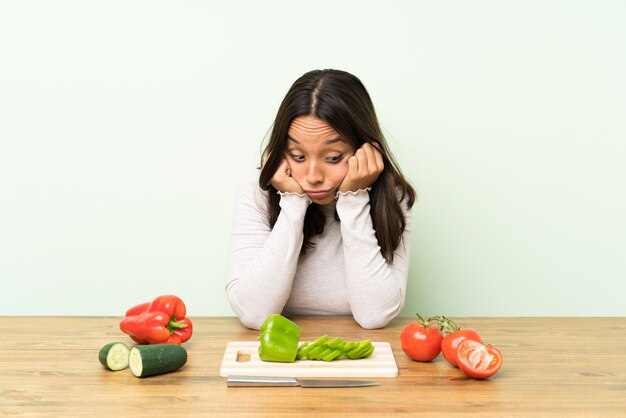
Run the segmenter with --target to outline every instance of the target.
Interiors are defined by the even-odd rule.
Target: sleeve
[[[387,263],[380,250],[371,219],[369,194],[366,189],[338,195],[337,212],[341,221],[341,227],[349,303],[355,320],[365,329],[381,328],[399,314],[404,305],[410,254],[410,231],[411,213],[404,200],[402,203],[406,224],[400,244],[394,252],[393,263]]]
[[[281,194],[280,205],[281,211],[273,228],[269,227],[267,216],[267,196],[258,185],[258,171],[255,176],[245,181],[239,189],[235,204],[231,243],[228,278],[226,293],[232,308],[244,326],[258,330],[268,314],[281,313],[289,297],[303,240],[303,225],[307,207],[310,201],[306,195],[288,194]]]

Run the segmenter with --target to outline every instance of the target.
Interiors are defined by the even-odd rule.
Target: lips
[[[331,190],[305,190],[306,194],[310,196],[312,198],[316,198],[318,199],[327,196],[330,191]]]

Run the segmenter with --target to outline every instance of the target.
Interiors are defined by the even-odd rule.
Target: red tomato
[[[458,367],[457,362],[457,349],[460,343],[466,339],[478,342],[482,342],[482,339],[476,331],[471,329],[459,329],[443,337],[442,344],[442,352],[445,359],[453,366]]]
[[[501,352],[497,348],[474,341],[470,340],[464,340],[459,345],[457,349],[457,354],[458,366],[464,373],[473,378],[480,379],[488,378],[498,372],[502,365],[503,360]]]
[[[426,321],[419,317],[419,321],[411,323],[405,326],[401,334],[401,346],[406,355],[414,360],[422,362],[427,362],[436,358],[441,353],[441,342],[443,338],[442,332],[437,326],[428,324],[430,320]]]

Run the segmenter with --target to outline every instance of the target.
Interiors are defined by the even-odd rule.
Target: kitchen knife
[[[290,387],[299,386],[303,388],[329,388],[352,387],[362,387],[379,385],[379,383],[374,381],[352,380],[311,379],[301,379],[293,377],[256,376],[255,376],[230,375],[227,379],[227,387],[256,387],[279,386]]]

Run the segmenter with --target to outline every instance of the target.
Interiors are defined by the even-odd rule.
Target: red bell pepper
[[[191,337],[193,329],[192,323],[190,319],[186,317],[186,307],[182,300],[176,296],[172,295],[164,295],[156,298],[151,302],[144,303],[133,307],[128,310],[119,325],[121,330],[127,334],[135,341],[141,344],[159,344],[161,343],[180,344],[187,341]]]

